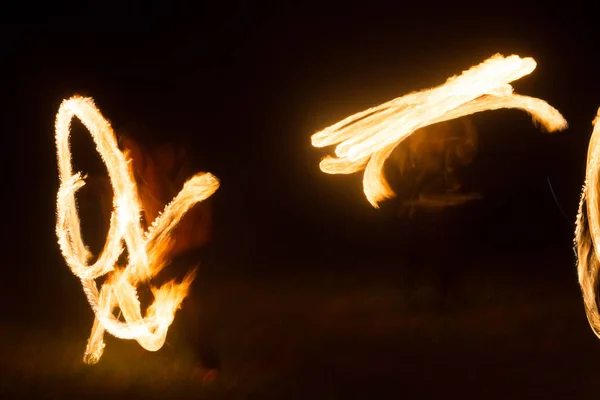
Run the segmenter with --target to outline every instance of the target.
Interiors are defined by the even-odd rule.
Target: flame
[[[544,101],[536,98],[514,94],[512,87],[509,83],[531,73],[537,67],[534,58],[524,58],[514,55],[507,57],[497,54],[482,63],[471,68],[460,75],[451,77],[443,85],[418,92],[414,92],[380,105],[355,114],[311,136],[313,147],[323,147],[338,144],[335,150],[336,157],[326,156],[320,163],[320,167],[323,172],[331,174],[350,174],[364,169],[363,189],[367,199],[374,207],[378,208],[378,203],[395,195],[384,177],[383,166],[395,147],[404,139],[420,128],[437,123],[488,110],[507,108],[517,108],[527,112],[549,132],[566,129],[568,123],[559,112]]]
[[[600,208],[599,197],[600,181],[599,177],[600,167],[600,115],[600,108],[593,122],[593,130],[588,150],[585,183],[584,183],[577,217],[575,235],[575,247],[577,258],[579,283],[582,291],[587,318],[595,334],[600,338],[600,317],[597,300],[600,247]]]
[[[192,206],[210,197],[219,187],[219,180],[210,173],[197,174],[188,180],[179,194],[170,202],[145,232],[141,224],[142,211],[129,156],[119,150],[115,135],[109,123],[95,106],[92,99],[76,96],[62,102],[57,115],[55,126],[60,185],[57,197],[57,217],[56,232],[60,249],[70,269],[81,281],[88,301],[96,317],[84,356],[85,363],[93,364],[98,362],[103,352],[104,346],[103,338],[105,330],[116,337],[124,339],[135,339],[145,350],[156,351],[163,347],[168,329],[195,276],[195,270],[190,271],[179,284],[172,281],[152,290],[154,300],[143,318],[136,288],[140,283],[148,283],[166,264],[166,254],[172,243],[170,233]],[[92,256],[82,239],[79,216],[76,209],[75,193],[86,183],[80,173],[73,174],[69,141],[71,120],[77,116],[89,131],[107,168],[114,195],[108,235],[104,248],[94,263],[90,264]],[[128,253],[127,266],[117,265],[126,245]],[[108,277],[99,290],[95,280],[105,275]],[[124,317],[124,322],[114,315],[117,308]]]

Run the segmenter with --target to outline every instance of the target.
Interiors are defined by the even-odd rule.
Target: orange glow
[[[124,339],[135,339],[145,350],[158,351],[164,344],[168,329],[195,276],[195,269],[189,272],[180,283],[171,281],[159,287],[153,287],[154,302],[150,305],[143,317],[136,287],[142,283],[148,283],[166,264],[168,251],[173,245],[170,233],[184,215],[193,205],[210,197],[219,187],[219,180],[209,173],[197,174],[188,180],[181,191],[164,209],[147,230],[143,229],[141,221],[142,210],[134,178],[129,155],[119,150],[115,135],[109,123],[95,106],[92,99],[76,96],[62,102],[58,112],[55,125],[60,184],[57,197],[57,217],[56,232],[60,249],[70,269],[81,280],[86,297],[94,312],[95,319],[84,357],[86,363],[94,364],[100,359],[104,348],[103,338],[105,330],[116,337]],[[90,133],[107,168],[114,195],[113,207],[107,239],[103,250],[94,263],[90,264],[92,256],[82,238],[79,218],[76,205],[75,194],[86,183],[80,173],[73,173],[69,140],[71,120],[77,116]],[[119,265],[118,260],[126,246],[128,258],[126,265]],[[105,275],[106,279],[99,290],[95,280]],[[115,316],[117,309],[122,314],[124,321]]]
[[[355,114],[313,135],[311,139],[313,147],[324,147],[336,144],[335,153],[337,157],[327,156],[320,162],[320,167],[323,172],[331,174],[348,174],[364,170],[363,189],[367,199],[374,207],[378,207],[378,203],[395,195],[385,179],[383,172],[384,163],[398,144],[417,130],[426,126],[484,111],[506,108],[516,108],[527,112],[549,132],[566,129],[568,123],[559,112],[547,103],[536,98],[514,94],[512,87],[509,83],[529,74],[537,67],[534,58],[524,58],[514,55],[507,57],[497,54],[457,76],[450,77],[443,85],[418,92],[414,92]]]
[[[584,304],[588,320],[595,334],[600,338],[600,317],[597,300],[598,296],[598,275],[600,263],[600,200],[599,196],[600,182],[599,176],[600,168],[600,108],[593,122],[593,131],[588,150],[585,183],[583,187],[576,224],[575,239],[578,267],[578,277],[583,296]]]

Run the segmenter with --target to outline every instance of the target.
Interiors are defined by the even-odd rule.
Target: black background
[[[466,4],[437,5],[424,2],[403,3],[243,2],[203,5],[169,2],[104,4],[58,8],[66,16],[47,18],[43,24],[2,25],[2,109],[3,243],[2,296],[14,304],[6,311],[19,324],[42,312],[52,313],[48,298],[57,304],[83,303],[76,280],[64,264],[55,240],[55,196],[58,185],[53,125],[60,102],[76,93],[90,96],[116,128],[136,118],[157,128],[148,135],[167,135],[190,142],[198,170],[210,171],[222,181],[215,198],[216,264],[224,275],[275,276],[290,277],[309,271],[317,280],[323,274],[344,276],[355,263],[381,277],[399,272],[392,262],[378,264],[375,260],[400,258],[404,239],[410,235],[410,224],[396,218],[392,201],[374,210],[362,195],[361,175],[332,176],[321,173],[317,162],[329,151],[312,148],[309,135],[356,112],[413,91],[441,84],[449,77],[497,53],[535,57],[537,70],[513,84],[517,93],[542,98],[558,109],[569,122],[569,130],[549,135],[534,127],[529,116],[517,110],[485,112],[474,117],[479,135],[478,155],[469,168],[473,186],[485,196],[476,218],[466,218],[451,229],[466,231],[463,246],[493,259],[508,251],[518,254],[538,249],[563,261],[547,265],[506,265],[515,280],[533,274],[539,279],[552,275],[576,284],[575,261],[572,251],[573,229],[556,204],[548,184],[548,177],[565,214],[574,222],[584,177],[587,147],[600,98],[600,80],[594,12],[584,5]],[[423,251],[431,251],[435,244],[422,241]]]

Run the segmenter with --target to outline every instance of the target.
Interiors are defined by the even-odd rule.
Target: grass
[[[155,353],[145,352],[137,343],[108,337],[105,353],[99,364],[92,367],[80,363],[92,320],[57,321],[28,329],[24,323],[2,329],[2,361],[1,398],[23,398],[27,395],[43,398],[64,398],[75,395],[91,398],[180,398],[222,399],[253,398],[395,398],[399,397],[516,398],[563,398],[591,396],[600,386],[600,345],[587,324],[576,282],[533,279],[526,280],[503,276],[485,279],[475,273],[465,275],[454,290],[461,295],[453,308],[440,310],[435,307],[438,291],[426,280],[387,279],[350,274],[315,278],[310,276],[270,280],[228,279],[222,276],[204,277],[201,286],[205,315],[215,327],[215,341],[223,362],[223,369],[216,382],[204,383],[188,379],[193,365],[179,334],[177,319],[169,334],[167,346]]]

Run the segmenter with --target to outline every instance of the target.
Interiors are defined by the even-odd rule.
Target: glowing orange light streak
[[[600,267],[600,199],[599,193],[600,187],[600,108],[593,122],[593,130],[588,150],[585,182],[583,188],[576,222],[575,239],[575,245],[577,256],[578,277],[583,296],[584,304],[588,320],[595,334],[600,338],[600,315],[598,307],[598,275]]]
[[[146,350],[155,351],[163,347],[168,329],[195,276],[195,270],[190,271],[180,283],[171,281],[158,288],[152,288],[154,299],[143,318],[135,286],[151,280],[166,264],[165,255],[171,243],[170,233],[184,215],[193,205],[210,197],[219,187],[219,180],[209,173],[200,173],[189,179],[181,191],[145,232],[141,224],[142,210],[128,155],[121,152],[118,148],[115,135],[109,123],[95,106],[92,99],[76,96],[62,102],[57,115],[55,125],[60,184],[57,197],[57,217],[56,232],[61,251],[72,272],[81,280],[87,299],[95,314],[95,319],[84,357],[84,361],[91,364],[98,362],[103,352],[104,346],[103,338],[105,330],[117,337],[125,339],[134,339]],[[69,141],[71,120],[77,116],[89,131],[107,168],[114,195],[109,232],[104,248],[93,265],[88,262],[93,258],[82,238],[79,218],[76,206],[75,193],[86,183],[80,173],[73,174]],[[125,249],[124,244],[128,251],[127,266],[117,265],[117,261]],[[108,278],[99,290],[94,280],[106,274]],[[118,308],[125,320],[121,322],[114,314]]]
[[[506,57],[497,54],[480,64],[471,68],[460,75],[449,78],[445,84],[434,88],[412,93],[380,105],[355,114],[311,136],[313,147],[324,147],[336,144],[335,153],[337,157],[327,156],[320,163],[320,167],[323,172],[331,174],[350,174],[364,169],[363,188],[366,197],[374,207],[378,207],[378,203],[395,195],[383,175],[383,165],[394,149],[400,142],[420,128],[433,124],[488,110],[507,108],[517,108],[527,112],[549,132],[566,129],[568,123],[559,112],[541,99],[514,94],[509,83],[531,73],[536,67],[535,60],[514,55]]]

